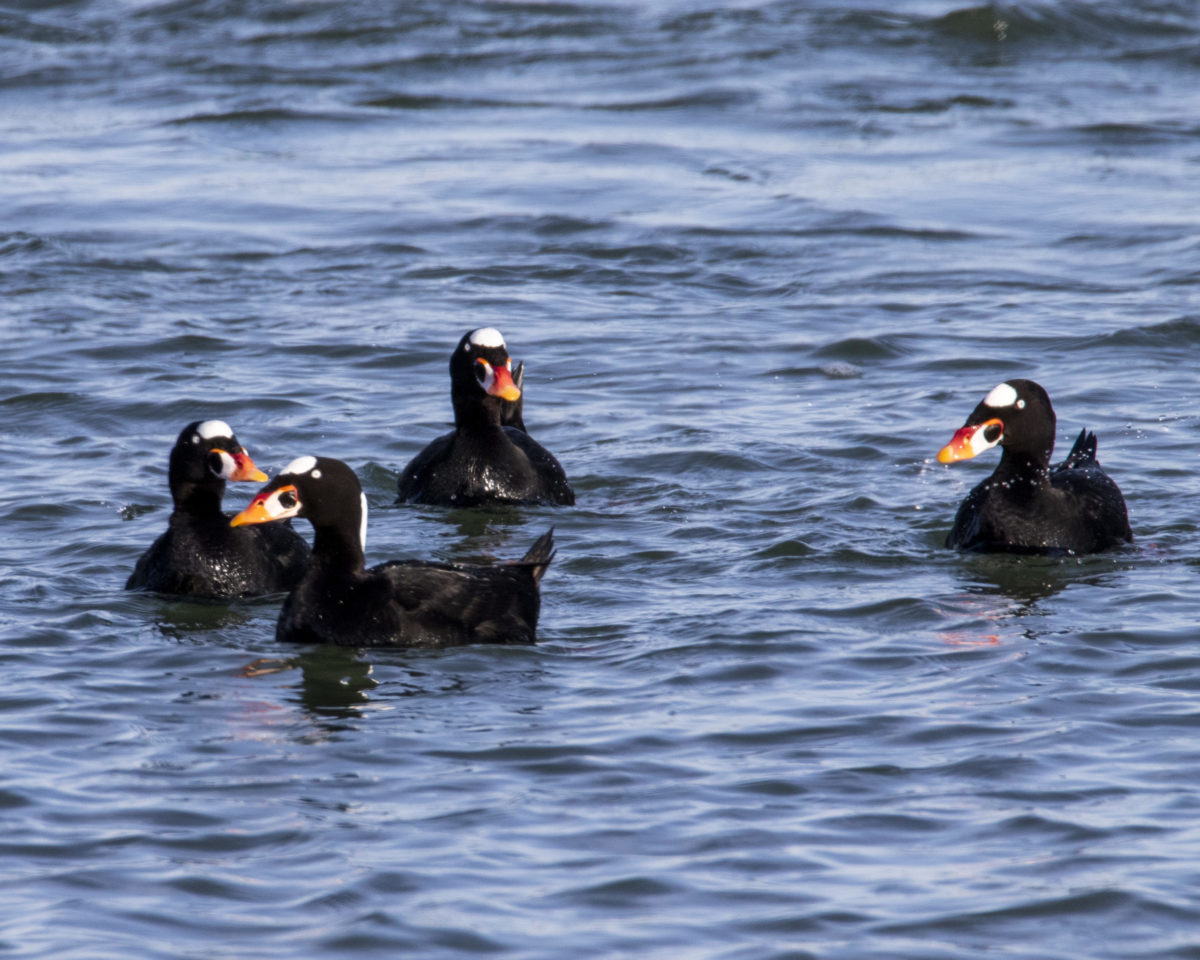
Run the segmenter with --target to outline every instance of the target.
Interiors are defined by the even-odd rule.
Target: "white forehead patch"
[[[1010,407],[1017,403],[1018,398],[1016,390],[1009,383],[1000,383],[984,399],[984,405],[994,408]]]
[[[196,429],[197,434],[205,440],[211,440],[218,437],[224,437],[233,438],[233,432],[230,426],[223,421],[217,420],[209,420],[200,423]]]
[[[311,473],[316,466],[317,462],[316,458],[312,456],[303,456],[295,459],[282,470],[281,473],[294,475]]]
[[[505,348],[506,346],[504,339],[500,332],[494,328],[489,327],[478,329],[472,332],[469,337],[469,344],[479,347],[492,348]]]

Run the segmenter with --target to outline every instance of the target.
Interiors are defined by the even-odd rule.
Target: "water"
[[[6,345],[0,395],[0,659],[6,680],[0,698],[0,954],[17,958],[583,957],[700,958],[1179,958],[1200,956],[1200,751],[1196,400],[1200,17],[1192,3],[739,2],[376,4],[114,1],[10,4],[0,14],[0,281]],[[362,476],[372,508],[368,557],[513,558],[552,522],[559,531],[537,648],[413,652],[282,648],[272,640],[278,600],[214,606],[124,594],[124,577],[167,519],[166,453],[183,423],[225,418],[265,470],[308,452],[345,458]],[[989,388],[1012,375],[1039,379],[1056,402],[1060,453],[1083,425],[1129,500],[1134,547],[1071,561],[960,556],[940,548],[958,502],[995,459],[941,468],[932,457]],[[527,369],[527,423],[573,477],[579,506],[482,512],[392,506],[397,470],[449,421],[447,353],[467,328],[496,325]],[[234,485],[227,505],[249,502],[251,485]]]

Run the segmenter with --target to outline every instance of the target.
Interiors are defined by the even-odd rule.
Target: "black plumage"
[[[168,478],[174,506],[166,529],[142,555],[125,585],[126,589],[151,591],[166,594],[220,600],[258,596],[289,590],[298,582],[308,562],[309,545],[288,524],[272,528],[230,528],[230,515],[220,510],[227,480],[263,482],[267,476],[257,469],[226,423],[219,421],[195,421],[184,428],[171,451]]]
[[[977,407],[937,458],[944,463],[970,458],[998,444],[1002,448],[1001,461],[991,476],[975,487],[960,506],[946,542],[947,547],[969,550],[1037,554],[1081,554],[1101,551],[1133,540],[1125,502],[1117,484],[1104,472],[1096,458],[1096,437],[1083,429],[1066,459],[1051,468],[1056,418],[1046,391],[1032,380],[1014,379],[996,387]]]
[[[540,581],[554,555],[552,530],[538,539],[520,561],[492,565],[391,561],[367,569],[364,565],[363,541],[365,537],[367,504],[356,474],[344,463],[336,459],[305,457],[295,461],[261,491],[233,523],[256,524],[296,516],[309,519],[315,531],[312,560],[306,573],[284,602],[275,633],[280,641],[358,646],[407,646],[440,647],[470,643],[533,643],[540,609]]]
[[[404,468],[398,483],[399,501],[454,506],[475,506],[500,503],[526,503],[573,504],[576,498],[564,471],[553,455],[529,436],[523,420],[523,365],[519,367],[514,383],[508,351],[501,335],[490,327],[464,334],[450,359],[451,393],[456,429],[432,441]]]

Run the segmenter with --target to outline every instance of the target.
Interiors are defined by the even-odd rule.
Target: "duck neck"
[[[322,527],[314,529],[314,540],[312,552],[312,564],[323,571],[354,574],[363,572],[364,566],[364,554],[357,530],[347,530],[340,527]]]
[[[219,481],[199,483],[181,482],[172,486],[173,508],[175,513],[193,516],[221,516],[221,506],[225,488],[225,481]]]
[[[1023,491],[1031,492],[1039,489],[1049,484],[1049,460],[1050,450],[1038,455],[1023,451],[1004,448],[1001,461],[993,475],[993,479],[1004,484],[1010,489],[1018,492]]]
[[[452,396],[456,429],[460,431],[477,432],[500,428],[501,420],[502,401],[499,397],[485,396],[480,398],[478,394],[464,394],[455,392]]]
[[[335,513],[322,518],[322,522],[314,521],[314,541],[312,553],[312,567],[327,573],[347,575],[360,574],[364,569],[364,549],[366,534],[368,507],[365,495],[360,491],[356,501],[345,502]]]

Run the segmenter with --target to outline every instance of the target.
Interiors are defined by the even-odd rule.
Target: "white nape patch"
[[[1009,407],[1015,405],[1018,399],[1016,390],[1009,383],[1001,383],[994,388],[984,399],[983,403],[988,407],[997,408]]]
[[[360,548],[365,552],[367,525],[368,507],[367,499],[364,493],[360,493],[361,514],[360,531]]]
[[[475,346],[489,348],[506,348],[506,344],[503,337],[499,331],[494,328],[481,328],[472,332],[469,337],[469,343]]]
[[[316,466],[317,462],[316,458],[312,456],[303,456],[295,459],[282,470],[281,473],[293,475],[306,474],[312,472]]]
[[[217,420],[210,420],[200,423],[196,429],[197,434],[204,440],[211,440],[218,437],[227,438],[233,438],[233,432],[230,426],[223,421]]]

